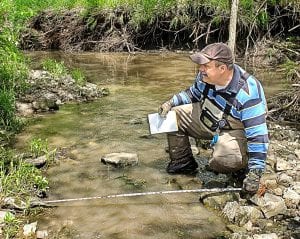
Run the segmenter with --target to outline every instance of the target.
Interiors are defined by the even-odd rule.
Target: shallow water
[[[50,148],[65,149],[67,157],[49,168],[47,175],[50,182],[50,189],[47,200],[88,197],[133,192],[187,189],[201,188],[201,182],[195,177],[169,175],[164,171],[169,158],[164,150],[166,139],[164,134],[148,137],[149,133],[146,114],[156,112],[159,104],[172,96],[172,94],[189,86],[193,83],[196,68],[190,61],[187,54],[177,54],[171,53],[126,55],[128,54],[103,54],[97,53],[71,54],[40,52],[28,53],[36,68],[43,57],[52,57],[63,60],[67,65],[84,70],[89,81],[110,89],[110,95],[91,103],[63,105],[57,113],[43,115],[34,121],[18,136],[17,147],[21,149],[34,137],[48,140]],[[90,200],[59,204],[59,207],[49,210],[44,214],[37,217],[39,230],[48,230],[51,238],[214,238],[226,229],[220,215],[206,209],[199,203],[199,194],[177,194],[175,195],[160,195],[129,198]],[[114,152],[127,152],[138,153],[140,163],[135,167],[124,169],[116,169],[100,163],[101,156]],[[267,86],[266,93],[269,95],[281,88],[280,81],[275,84],[276,74],[272,71],[256,71],[257,78],[264,78],[263,84]],[[272,81],[271,88],[268,79]],[[131,123],[136,120],[138,124]]]

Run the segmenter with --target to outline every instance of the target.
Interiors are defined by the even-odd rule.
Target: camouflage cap
[[[205,64],[211,61],[211,60],[215,60],[228,64],[232,64],[233,62],[233,55],[231,50],[226,44],[222,43],[214,43],[208,45],[199,52],[192,55],[190,57],[192,61],[198,64]]]

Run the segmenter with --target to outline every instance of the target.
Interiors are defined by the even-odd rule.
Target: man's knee
[[[214,171],[221,173],[226,173],[235,172],[246,167],[246,159],[241,156],[243,155],[237,154],[239,155],[233,154],[229,154],[231,155],[224,155],[222,156],[220,155],[216,157],[212,157],[209,161],[209,168],[213,170]]]
[[[229,132],[224,132],[220,134],[218,141],[215,145],[213,149],[213,154],[211,159],[209,165],[212,169],[218,172],[226,173],[230,172],[234,172],[246,167],[247,163],[247,142],[241,130],[233,130]]]

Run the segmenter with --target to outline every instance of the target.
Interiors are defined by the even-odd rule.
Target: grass
[[[78,68],[71,70],[71,75],[74,80],[75,80],[76,84],[80,85],[84,85],[86,82],[85,76],[83,72]]]
[[[48,187],[48,182],[46,178],[42,176],[41,171],[31,165],[26,163],[19,157],[15,156],[13,151],[0,148],[0,186],[1,190],[0,194],[2,199],[4,198],[11,197],[15,198],[21,201],[26,202],[37,195],[42,191],[46,191]]]
[[[55,60],[51,59],[46,59],[42,61],[42,68],[47,71],[51,74],[56,78],[58,78],[67,74],[68,72],[68,70],[64,64],[64,62],[63,61],[59,62]]]
[[[14,238],[17,234],[19,231],[20,224],[20,220],[18,219],[17,218],[14,214],[10,212],[6,212],[5,216],[4,217],[4,225],[2,231],[3,229],[3,235],[5,239],[7,239]]]

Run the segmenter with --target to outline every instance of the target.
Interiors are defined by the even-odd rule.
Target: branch
[[[268,112],[269,114],[282,110],[286,109],[295,103],[298,98],[298,95],[296,95],[291,102],[286,105],[285,105],[280,108],[275,109],[271,110]]]

